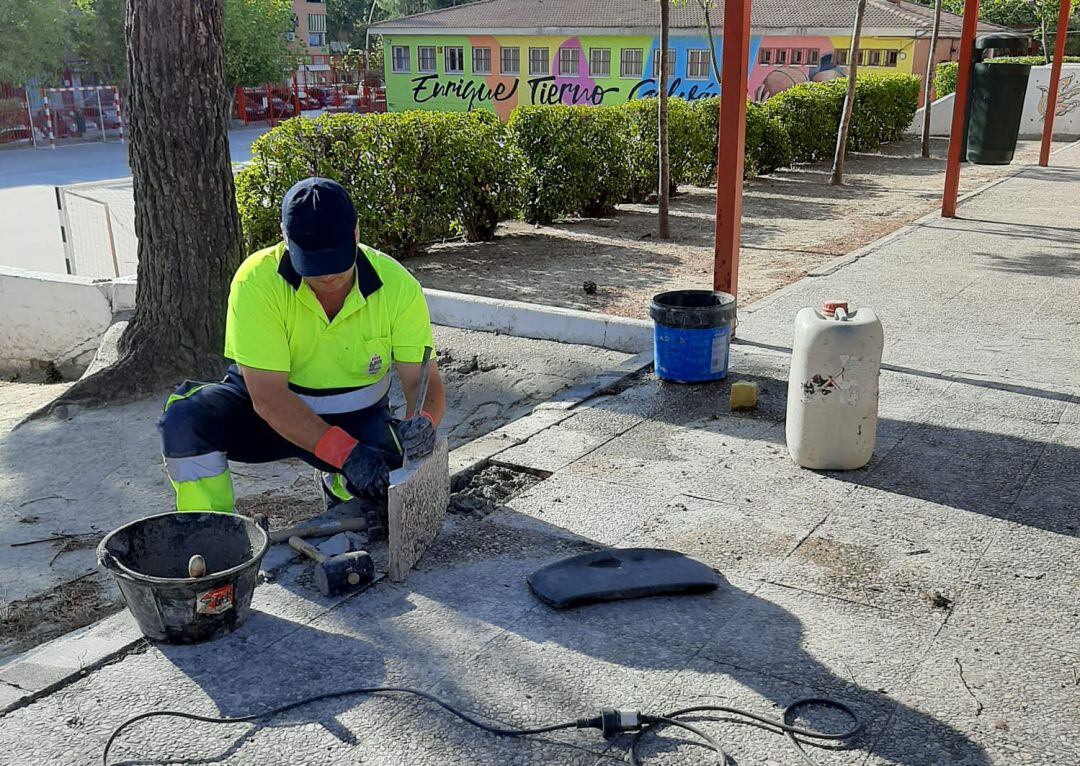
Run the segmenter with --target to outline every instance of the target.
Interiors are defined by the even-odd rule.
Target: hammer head
[[[374,566],[370,555],[365,551],[355,551],[328,558],[314,566],[315,585],[324,596],[333,596],[352,588],[368,584],[373,580]]]

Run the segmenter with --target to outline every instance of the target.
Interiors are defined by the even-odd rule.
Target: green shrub
[[[521,199],[523,159],[508,139],[507,131],[492,113],[414,112],[378,115],[325,115],[313,120],[301,119],[287,120],[254,142],[252,162],[236,176],[237,199],[247,247],[252,250],[279,241],[280,200],[292,183],[314,174],[336,180],[348,189],[356,207],[362,240],[390,251],[412,254],[421,243],[463,232],[471,238],[491,238],[497,220],[515,215]]]
[[[910,124],[918,107],[920,83],[916,76],[898,73],[879,74],[873,73],[857,79],[855,100],[849,132],[849,149],[860,151],[872,150],[887,142],[898,140]]]
[[[957,62],[942,62],[935,66],[933,76],[935,98],[941,98],[954,92],[955,90],[958,65]],[[1008,56],[989,59],[986,63],[1017,63],[1028,64],[1032,66],[1040,66],[1047,63],[1043,56]],[[1062,63],[1080,63],[1080,56],[1063,56]]]
[[[519,106],[512,111],[508,124],[510,134],[525,158],[527,172],[523,208],[526,221],[548,224],[559,218],[573,215],[592,216],[609,212],[630,193],[631,170],[627,161],[631,149],[626,126],[626,112],[620,106]]]
[[[839,78],[823,83],[807,82],[787,89],[767,100],[765,104],[769,116],[776,118],[786,130],[791,140],[793,162],[809,162],[827,158],[833,155],[846,86],[846,78]]]
[[[744,177],[767,174],[791,164],[793,160],[792,140],[787,130],[778,119],[770,114],[764,105],[750,101],[747,105],[744,167]]]
[[[659,160],[657,148],[658,126],[658,98],[634,100],[611,108],[621,112],[624,118],[628,144],[627,164],[630,172],[630,187],[626,199],[633,202],[641,202],[656,196],[659,184]],[[715,162],[715,118],[711,129],[699,123],[692,104],[680,98],[670,98],[668,104],[669,148],[669,164],[670,185],[673,192],[680,184],[699,183],[702,165],[709,166]]]
[[[934,69],[932,78],[935,98],[940,98],[955,92],[958,63],[950,61],[937,64]]]
[[[764,102],[767,113],[779,121],[790,139],[792,162],[808,162],[827,159],[835,153],[837,134],[847,86],[847,78],[839,78],[822,83],[808,82],[789,88]],[[911,75],[895,74],[870,74],[858,78],[848,137],[848,150],[870,151],[885,142],[898,139],[910,123],[918,106],[919,79]]]

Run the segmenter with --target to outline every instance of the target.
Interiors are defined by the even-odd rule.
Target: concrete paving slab
[[[1080,538],[1080,515],[1077,511],[1080,494],[1080,425],[1062,422],[1054,432],[1050,443],[1045,446],[1030,476],[1009,512],[1009,518],[1019,523],[1043,529],[1062,535]]]
[[[533,436],[523,443],[500,454],[496,462],[503,465],[516,466],[532,471],[552,473],[585,455],[636,425],[642,418],[611,411],[599,404],[591,404],[576,411],[572,416]]]
[[[454,698],[470,697],[484,700],[483,708],[488,714],[520,726],[536,721],[570,720],[598,714],[600,708],[656,709],[656,696],[691,658],[696,651],[682,644],[660,643],[630,633],[617,638],[545,610],[529,614],[436,687],[439,695]],[[571,730],[550,734],[552,738],[601,754],[608,745],[591,730]]]
[[[910,430],[904,438],[863,481],[867,485],[898,494],[965,509],[1003,519],[1025,484],[1042,450],[1038,442],[1019,437],[966,429],[957,423],[952,426],[921,424]]]
[[[857,695],[867,691],[893,695],[905,686],[944,620],[944,613],[913,617],[765,583],[744,601],[738,613],[702,649],[701,656],[842,695]]]
[[[852,498],[851,507],[837,510],[770,574],[771,582],[912,616],[915,620],[931,616],[934,608],[927,595],[937,590],[954,600],[961,593],[967,575],[981,558],[995,531],[993,523],[978,516],[903,498],[891,499],[886,494],[863,490]]]
[[[883,740],[905,742],[927,764],[1077,764],[1078,760],[1075,735],[1080,723],[1075,673],[1080,672],[1080,658],[1026,641],[1020,643],[988,632],[976,641],[946,628],[922,664],[909,687],[902,696],[905,707],[898,712]],[[982,750],[981,755],[957,749],[959,730],[965,733],[967,742]],[[895,763],[891,753],[874,751],[873,766]],[[938,757],[930,759],[923,755],[936,752]]]
[[[1080,633],[1075,629],[1080,615],[1080,604],[1076,597],[1080,590],[1080,576],[1074,564],[1080,557],[1080,538],[1048,534],[1039,529],[1006,522],[979,563],[968,577],[968,581],[949,618],[949,625],[956,633],[974,637],[994,633],[1021,644],[1035,644],[1080,654]]]
[[[763,579],[786,559],[826,516],[826,510],[816,516],[799,514],[681,495],[672,499],[664,509],[650,517],[638,530],[622,540],[621,546],[654,546],[677,550],[714,568],[724,576],[740,579]]]
[[[515,513],[498,512],[488,517],[491,522],[519,526],[523,520],[521,516],[531,517],[553,528],[551,533],[574,536],[605,545],[617,545],[658,511],[678,491],[677,487],[659,487],[653,490],[640,489],[627,485],[561,473],[531,488],[509,502],[507,507]]]
[[[850,706],[864,723],[864,732],[854,741],[851,749],[834,750],[810,746],[807,753],[820,766],[860,764],[865,758],[868,748],[877,739],[897,705],[890,696],[867,692],[842,697],[829,690],[792,682],[731,664],[716,662],[700,655],[692,661],[663,692],[659,709],[664,712],[700,705],[713,705],[737,707],[778,720],[785,706],[800,699],[828,694]],[[766,728],[739,722],[739,718],[725,715],[716,720],[698,719],[693,722],[715,737],[737,763],[785,764],[798,762],[798,757],[783,736]],[[667,766],[689,762],[712,763],[706,751],[680,742],[685,737],[668,729],[662,739],[648,738],[640,750],[645,764]],[[796,723],[827,731],[838,731],[851,727],[851,720],[841,713],[814,707],[806,710]],[[614,743],[616,747],[626,741],[621,738]]]

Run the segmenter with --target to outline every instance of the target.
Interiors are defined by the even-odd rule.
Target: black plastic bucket
[[[114,575],[127,605],[145,637],[169,643],[196,643],[230,632],[243,623],[248,615],[261,561],[271,543],[268,533],[252,520],[240,515],[208,512],[173,512],[147,517],[118,528],[104,538],[97,549],[98,563]],[[195,553],[205,558],[207,575],[195,578],[188,577],[188,562]]]
[[[663,380],[682,383],[694,383],[721,380],[727,373],[731,332],[736,315],[736,299],[731,294],[708,290],[678,290],[655,295],[650,308],[650,315],[654,321],[654,351],[655,373]]]

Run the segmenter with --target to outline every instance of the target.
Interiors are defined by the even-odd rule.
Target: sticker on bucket
[[[234,604],[232,583],[211,590],[200,593],[196,596],[196,610],[198,614],[216,615],[232,609]]]
[[[724,327],[717,330],[712,343],[711,366],[710,371],[713,373],[722,373],[726,372],[728,366],[729,342],[729,327]]]

